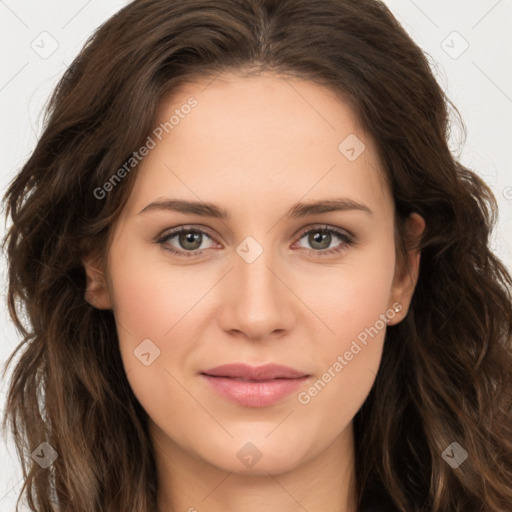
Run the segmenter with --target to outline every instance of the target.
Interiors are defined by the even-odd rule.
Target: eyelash
[[[324,225],[307,229],[300,233],[299,240],[312,232],[333,233],[343,241],[338,248],[322,250],[317,250],[307,249],[308,253],[308,256],[323,256],[342,252],[344,250],[355,243],[353,235],[335,228]],[[164,249],[180,257],[200,257],[204,251],[179,251],[164,245],[166,243],[177,235],[183,232],[200,233],[215,241],[217,241],[207,232],[197,228],[183,227],[183,226],[160,237],[156,240],[156,243],[160,244]]]

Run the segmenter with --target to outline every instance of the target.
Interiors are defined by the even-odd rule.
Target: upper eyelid
[[[181,225],[163,231],[157,238],[159,240],[170,237],[173,237],[183,231],[185,232],[192,231],[200,232],[209,236],[212,240],[217,241],[215,236],[209,232],[208,228],[202,227],[198,227],[186,225]]]

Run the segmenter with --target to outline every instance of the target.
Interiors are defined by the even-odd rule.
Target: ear
[[[86,274],[86,290],[84,298],[87,302],[98,309],[112,309],[112,302],[105,275],[101,264],[99,258],[93,258],[90,254],[84,258],[82,260]]]
[[[421,254],[419,250],[415,248],[420,239],[426,224],[424,219],[418,213],[411,213],[405,223],[405,228],[407,239],[413,241],[413,248],[408,248],[406,260],[404,265],[397,265],[391,292],[388,307],[394,310],[396,314],[393,318],[389,320],[388,325],[395,325],[404,319],[407,314],[417,282],[419,276],[420,258]]]

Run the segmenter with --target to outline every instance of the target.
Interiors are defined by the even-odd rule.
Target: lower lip
[[[265,407],[270,406],[278,402],[293,392],[310,377],[305,377],[289,379],[277,379],[266,381],[245,381],[224,377],[215,377],[202,374],[201,375],[217,393],[240,405],[247,407]]]

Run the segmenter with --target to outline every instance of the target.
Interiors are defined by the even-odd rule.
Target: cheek
[[[190,350],[190,338],[192,333],[186,334],[201,308],[200,298],[209,289],[211,280],[206,274],[183,269],[166,264],[164,257],[156,251],[140,248],[134,243],[129,251],[122,248],[131,244],[119,242],[111,253],[109,274],[121,354],[127,374],[136,369],[132,376],[140,372],[147,374],[139,357],[140,347],[147,347],[142,353],[150,352],[149,360],[154,360],[150,368],[158,367],[166,357],[164,344],[164,340],[172,337],[173,341],[172,352],[174,357],[181,357],[183,351]],[[142,382],[148,382],[149,378],[146,374]]]
[[[161,424],[173,424],[172,411],[179,410],[183,413],[197,414],[189,395],[181,388],[182,377],[175,371],[174,364],[180,366],[187,361],[187,357],[194,348],[191,339],[197,339],[194,327],[201,310],[200,298],[211,286],[207,275],[189,271],[180,272],[178,268],[165,265],[161,257],[154,260],[148,254],[134,249],[121,255],[119,250],[112,254],[111,261],[116,262],[110,270],[111,284],[120,351],[126,375],[134,395],[151,417],[158,417]],[[172,339],[172,346],[167,342]]]
[[[394,272],[394,248],[381,244],[381,250],[359,259],[358,263],[340,269],[336,274],[338,278],[333,279],[333,273],[323,281],[324,294],[310,292],[310,301],[315,304],[314,310],[318,312],[331,331],[327,337],[317,337],[316,365],[320,370],[311,386],[302,393],[297,396],[298,402],[306,408],[317,421],[329,421],[334,431],[349,422],[363,403],[372,386],[379,367],[386,331],[386,320],[393,318],[394,314],[388,307]]]
[[[117,322],[128,329],[132,337],[153,337],[160,339],[177,324],[198,301],[210,286],[214,276],[209,275],[208,270],[199,270],[187,265],[180,266],[177,260],[156,244],[141,240],[134,234],[122,231],[111,249],[109,274],[111,283],[111,291],[114,297],[115,313]]]
[[[355,253],[336,269],[330,269],[323,271],[321,276],[316,276],[314,287],[306,285],[304,289],[310,303],[314,305],[314,309],[331,329],[331,338],[338,349],[343,349],[347,343],[365,329],[374,325],[388,309],[394,274],[395,261],[394,246],[385,240],[373,245],[374,249]]]

